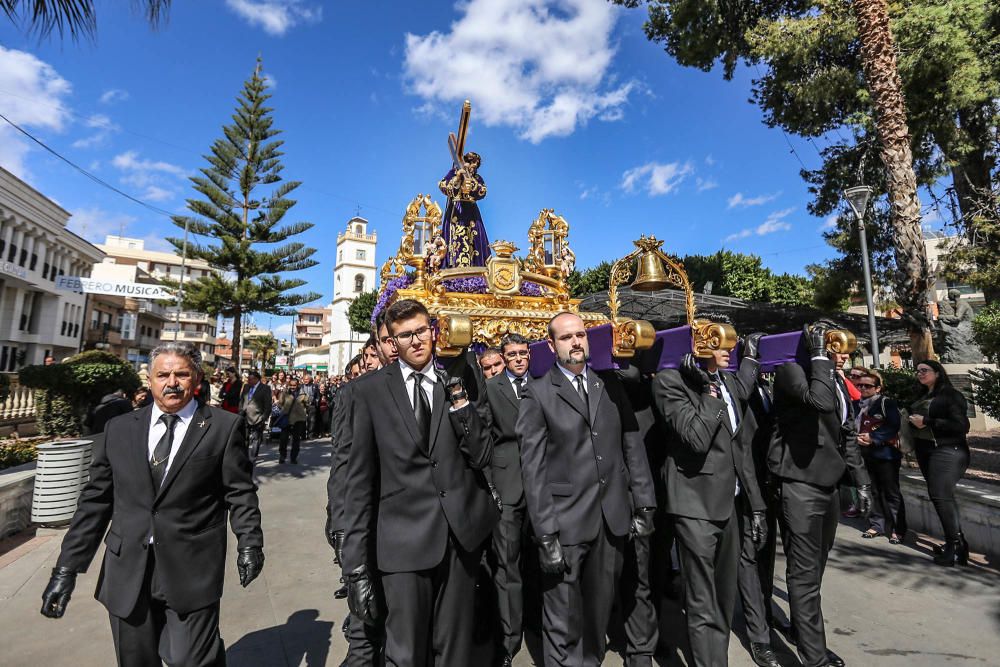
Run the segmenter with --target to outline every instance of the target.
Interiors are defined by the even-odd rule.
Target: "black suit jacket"
[[[606,522],[609,532],[623,537],[629,530],[633,507],[655,507],[653,484],[634,413],[623,388],[613,371],[599,372],[588,369],[588,414],[574,386],[556,365],[550,372],[527,385],[516,426],[528,513],[537,536],[558,533],[561,543],[571,545],[587,543],[597,537],[601,520]]]
[[[747,426],[745,416],[748,398],[760,366],[754,359],[743,359],[738,375],[722,370],[720,377],[732,399],[739,422],[734,429],[729,419],[726,401],[694,389],[677,370],[668,369],[658,372],[653,385],[654,400],[668,428],[666,475],[666,511],[671,514],[703,520],[724,521],[733,514],[737,481],[747,494],[754,510],[763,512],[764,506],[748,450],[741,445],[742,430]]]
[[[429,569],[441,563],[450,533],[466,551],[472,551],[482,544],[500,517],[481,471],[489,465],[492,449],[475,408],[471,403],[452,413],[444,394],[444,373],[435,384],[429,443],[422,443],[398,361],[372,374],[354,387],[352,440],[346,473],[344,569],[348,572],[362,564],[375,565],[383,572],[411,572]]]
[[[272,392],[270,386],[258,380],[252,399],[248,399],[251,387],[247,385],[243,386],[240,399],[240,415],[243,416],[249,426],[263,426],[271,414],[272,402]]]
[[[492,479],[504,503],[511,505],[518,503],[524,494],[520,456],[516,432],[516,427],[520,402],[505,371],[486,381],[484,397],[480,405],[479,413],[491,438],[493,449],[491,465]],[[526,386],[532,381],[526,373]]]
[[[758,484],[764,494],[769,477],[767,462],[768,452],[774,429],[774,417],[773,398],[771,387],[765,382],[759,379],[751,391],[747,404],[748,409],[744,414],[744,425],[741,431],[742,446],[749,451]],[[766,395],[766,399],[762,396],[762,392]]]
[[[95,441],[89,481],[82,492],[78,508],[63,542],[57,565],[79,572],[86,571],[103,538],[107,545],[96,596],[114,616],[127,617],[136,605],[146,568],[150,535],[154,536],[157,574],[169,607],[181,615],[216,602],[222,597],[227,535],[225,523],[227,513],[240,547],[264,546],[257,497],[244,440],[242,419],[225,411],[200,404],[187,430],[158,492],[154,492],[147,456],[151,405],[108,422],[103,438]]]
[[[831,360],[814,358],[806,369],[795,363],[784,364],[777,369],[773,389],[775,426],[768,457],[768,467],[772,473],[782,478],[828,487],[835,486],[848,468],[856,485],[869,484],[869,478],[857,445],[853,406]],[[838,385],[847,405],[847,419],[842,421],[841,403],[838,397]]]

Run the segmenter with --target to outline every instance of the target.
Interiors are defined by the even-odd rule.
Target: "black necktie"
[[[574,377],[574,381],[576,385],[577,391],[580,396],[584,406],[589,416],[589,406],[588,395],[584,387],[584,377],[581,373]]]
[[[525,380],[522,376],[521,378],[517,378],[514,382],[515,388],[515,394],[518,400],[522,399]]]
[[[154,448],[153,454],[149,462],[152,477],[154,484],[154,488],[158,491],[165,476],[167,465],[172,448],[174,436],[174,429],[179,419],[178,415],[170,414],[162,414],[158,420],[166,425],[166,432],[162,435]]]
[[[418,429],[422,436],[425,443],[429,440],[431,409],[426,394],[422,388],[422,381],[424,377],[423,373],[414,372],[410,375],[413,379],[413,395],[414,415],[417,423]]]

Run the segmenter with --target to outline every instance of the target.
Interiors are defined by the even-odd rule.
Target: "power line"
[[[156,214],[161,215],[173,220],[174,214],[139,199],[117,188],[64,156],[12,121],[1,113],[0,118],[16,130],[48,152],[94,182],[143,207]]]

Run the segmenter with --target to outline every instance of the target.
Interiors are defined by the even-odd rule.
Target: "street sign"
[[[275,366],[288,366],[288,355],[277,355],[275,359]]]
[[[78,292],[113,295],[144,299],[174,299],[173,294],[162,285],[154,284],[145,284],[99,280],[74,276],[60,276],[57,281],[56,286],[61,289]]]

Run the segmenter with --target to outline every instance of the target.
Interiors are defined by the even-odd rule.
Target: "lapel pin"
[[[204,428],[206,424],[206,422],[205,420],[201,420],[198,424],[199,428]]]

